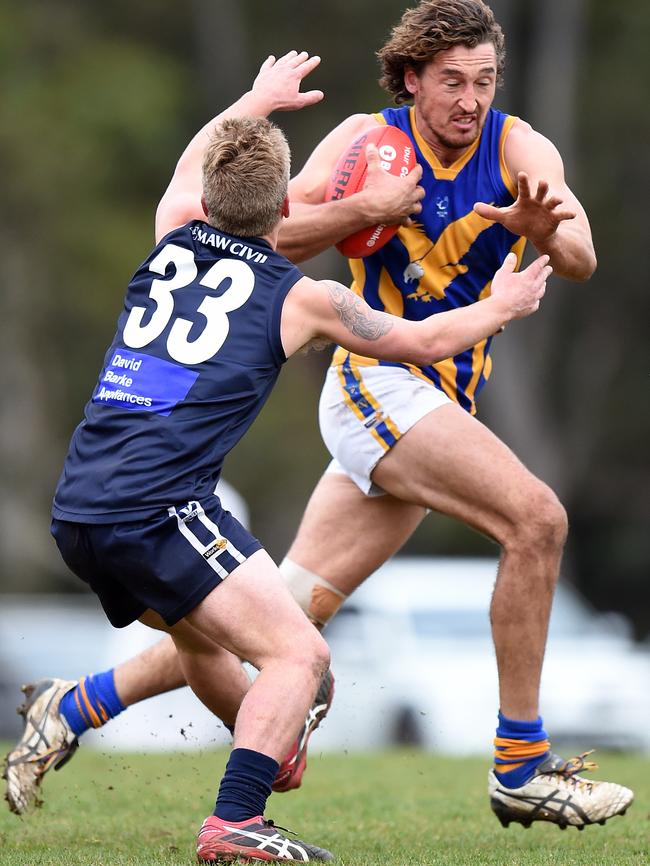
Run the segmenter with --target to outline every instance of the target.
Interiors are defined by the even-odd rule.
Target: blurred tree
[[[74,2],[51,4],[45,2],[7,7],[0,11],[1,52],[0,151],[4,168],[3,189],[4,206],[0,218],[0,270],[4,297],[0,349],[2,375],[1,502],[0,530],[4,584],[12,588],[44,585],[53,574],[63,574],[47,530],[50,498],[73,425],[79,420],[81,407],[94,382],[133,266],[152,242],[153,206],[162,190],[161,182],[173,164],[168,154],[177,141],[185,72],[163,49],[133,38],[135,33],[116,33],[110,21],[102,20],[101,9]]]
[[[333,1],[306,9],[303,1],[209,0],[90,4],[77,0],[33,0],[29,7],[0,2],[0,156],[4,170],[0,232],[2,415],[0,442],[0,559],[4,588],[80,587],[76,579],[68,580],[48,535],[49,503],[70,434],[92,389],[131,271],[151,245],[154,208],[184,144],[195,129],[248,85],[265,55],[303,48],[324,56],[313,82],[327,93],[325,103],[302,113],[275,117],[290,136],[296,169],[324,133],[350,112],[375,110],[386,104],[374,56],[402,9],[388,0]],[[481,399],[481,416],[562,496],[573,523],[570,562],[574,578],[599,606],[624,608],[635,618],[638,634],[650,634],[647,446],[650,424],[647,399],[648,256],[644,190],[648,189],[650,118],[643,108],[650,83],[646,58],[650,13],[646,0],[612,4],[605,0],[493,0],[494,9],[508,36],[508,68],[499,106],[523,116],[557,143],[566,161],[568,179],[591,215],[600,268],[588,285],[553,283],[539,315],[511,327],[496,341],[494,378]],[[227,461],[227,475],[250,501],[254,528],[276,558],[284,554],[308,495],[328,459],[315,423],[318,391],[329,352],[293,360],[252,432]],[[408,550],[430,553],[495,552],[485,540],[450,521],[432,515],[414,537]],[[304,266],[309,274],[347,279],[346,263],[333,251]]]

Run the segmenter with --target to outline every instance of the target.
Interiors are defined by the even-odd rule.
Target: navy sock
[[[521,787],[533,774],[536,768],[549,754],[550,746],[547,733],[543,728],[543,722],[541,716],[534,720],[513,720],[506,717],[499,711],[499,725],[496,732],[495,745],[495,775],[502,784],[511,788]]]
[[[226,820],[237,822],[264,814],[266,802],[271,793],[272,785],[279,768],[278,762],[266,755],[249,749],[237,748],[231,752],[220,787],[213,815]]]
[[[114,669],[102,673],[82,678],[76,687],[70,690],[61,700],[59,709],[75,734],[79,736],[91,727],[98,728],[122,712],[125,708],[116,692],[114,680]]]

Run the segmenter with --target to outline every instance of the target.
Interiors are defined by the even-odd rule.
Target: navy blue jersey
[[[281,310],[288,291],[304,275],[262,239],[242,239],[220,232],[196,220],[167,234],[136,272],[129,285],[114,340],[105,357],[104,366],[82,422],[75,431],[55,494],[53,515],[61,520],[88,523],[115,523],[143,518],[177,503],[201,499],[213,493],[224,458],[251,425],[266,400],[286,359],[280,339]]]

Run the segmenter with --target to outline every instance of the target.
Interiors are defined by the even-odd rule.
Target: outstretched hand
[[[252,87],[253,92],[257,92],[264,96],[271,106],[270,110],[297,110],[317,103],[323,99],[325,94],[320,90],[313,90],[302,93],[300,89],[303,79],[319,65],[321,60],[319,56],[311,56],[305,51],[299,52],[293,50],[277,59],[272,54],[263,63]]]
[[[541,255],[523,271],[517,273],[513,270],[516,266],[517,259],[514,253],[509,253],[492,280],[491,295],[503,302],[512,319],[522,318],[531,314],[539,308],[540,300],[545,295],[546,281],[551,274],[553,269],[549,264],[549,255]]]
[[[563,202],[561,198],[549,194],[549,184],[543,180],[539,180],[535,196],[531,195],[528,175],[524,172],[518,172],[518,197],[512,205],[505,207],[497,207],[481,202],[474,203],[474,211],[484,218],[500,223],[514,234],[528,238],[535,245],[542,244],[554,234],[562,222],[576,218],[576,212],[566,209],[559,209]]]

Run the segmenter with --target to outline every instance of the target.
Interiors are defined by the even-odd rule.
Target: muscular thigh
[[[508,447],[485,426],[456,405],[447,405],[432,411],[416,423],[377,464],[372,475],[372,481],[394,496],[457,518],[498,540],[503,539],[509,528],[517,522],[533,489],[540,486],[540,482],[532,475]]]
[[[346,475],[327,471],[320,479],[309,501],[296,537],[287,554],[290,559],[327,580],[347,596],[367,577],[402,547],[424,517],[426,510],[420,505],[402,501],[391,495],[368,496]]]
[[[289,591],[276,565],[264,550],[258,550],[237,568],[183,619],[185,624],[210,638],[234,654],[249,661],[256,667],[262,667],[267,659],[290,652],[303,641],[311,641],[317,633]]]

